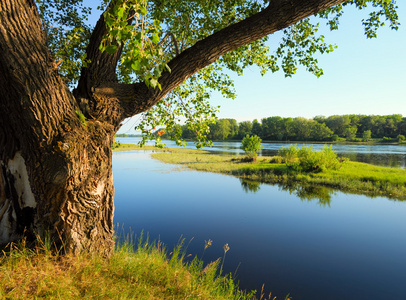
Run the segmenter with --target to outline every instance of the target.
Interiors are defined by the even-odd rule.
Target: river
[[[381,166],[397,167],[406,168],[406,145],[395,145],[373,144],[369,145],[357,144],[332,144],[333,150],[341,157],[346,157],[353,161],[363,162]],[[204,147],[203,150],[214,151],[220,154],[244,154],[244,152],[241,148],[241,142],[236,142],[229,141],[225,142],[213,142],[213,147]],[[259,155],[270,156],[277,155],[278,151],[281,147],[289,147],[292,143],[262,143],[263,148],[260,152]],[[135,144],[139,142],[140,138],[116,138],[116,140],[122,143],[131,143]],[[303,144],[299,143],[297,144],[300,148],[302,145],[311,146],[316,150],[321,150],[324,144],[317,144],[307,143]],[[174,141],[168,140],[162,141],[169,147],[178,147]],[[195,148],[194,143],[189,141],[187,148]]]
[[[206,263],[224,256],[223,245],[228,243],[230,248],[225,257],[224,273],[235,273],[241,288],[260,291],[263,283],[266,291],[282,300],[289,293],[295,300],[340,299],[406,299],[406,280],[406,202],[395,201],[382,197],[371,198],[334,191],[320,192],[324,198],[287,190],[276,185],[242,182],[236,177],[187,170],[151,159],[149,151],[114,152],[113,167],[116,191],[115,223],[119,225],[116,233],[125,235],[130,232],[139,235],[142,230],[153,240],[161,240],[170,252],[182,237],[188,245],[187,252],[193,256],[202,256],[205,241],[212,239],[214,244],[203,254]]]

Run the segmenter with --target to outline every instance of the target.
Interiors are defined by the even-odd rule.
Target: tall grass
[[[152,242],[140,238],[136,250],[129,241],[118,245],[109,259],[94,255],[84,253],[76,256],[68,254],[61,255],[50,250],[50,245],[40,241],[34,249],[27,248],[24,243],[8,245],[7,251],[3,250],[0,259],[0,299],[255,299],[255,291],[247,292],[239,290],[231,275],[219,275],[218,269],[221,259],[204,266],[203,262],[197,258],[187,261],[182,243],[177,246],[171,253],[167,252],[161,242]]]

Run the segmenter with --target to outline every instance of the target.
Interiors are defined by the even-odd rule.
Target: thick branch
[[[86,58],[91,61],[87,66],[82,68],[81,75],[78,85],[74,92],[77,99],[83,98],[90,99],[91,91],[91,87],[98,86],[101,81],[106,82],[117,82],[116,67],[122,51],[122,47],[120,47],[114,55],[111,55],[106,52],[101,52],[99,49],[103,36],[107,34],[108,30],[103,15],[101,15],[92,33],[86,52]]]
[[[124,85],[107,83],[103,82],[95,92],[97,94],[115,96],[120,101],[122,108],[122,118],[129,117],[141,112],[148,110],[173,89],[182,83],[190,76],[217,60],[220,56],[237,48],[292,25],[303,19],[315,14],[337,4],[344,2],[344,0],[271,0],[270,5],[262,11],[240,22],[227,27],[198,42],[177,56],[168,63],[172,73],[167,72],[163,73],[159,80],[163,90],[148,88],[143,84]],[[119,97],[125,93],[125,97],[121,98]]]

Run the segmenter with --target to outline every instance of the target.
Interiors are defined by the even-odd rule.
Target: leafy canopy
[[[190,129],[196,132],[198,147],[207,144],[206,135],[209,129],[208,124],[215,123],[218,107],[212,107],[209,103],[210,93],[219,92],[225,97],[232,99],[236,97],[234,86],[229,74],[233,72],[241,76],[247,67],[257,66],[262,74],[282,70],[287,77],[293,76],[300,65],[319,78],[324,72],[318,64],[316,55],[331,52],[337,47],[326,42],[324,36],[318,33],[321,19],[332,30],[338,29],[340,17],[344,14],[344,6],[355,5],[359,10],[369,7],[369,14],[362,21],[367,38],[377,37],[377,29],[387,23],[390,28],[395,29],[399,26],[395,0],[350,0],[291,26],[283,31],[283,36],[275,51],[270,51],[267,36],[224,55],[214,63],[188,78],[183,85],[177,87],[154,107],[141,115],[137,128],[145,133],[145,139],[153,138],[153,128],[164,125],[170,130],[178,123],[185,122]],[[164,70],[171,71],[167,65],[170,60],[189,47],[225,27],[242,20],[257,13],[266,7],[269,1],[257,0],[176,0],[117,0],[111,1],[101,0],[97,11],[104,10],[104,16],[109,32],[103,39],[99,49],[113,54],[119,47],[123,48],[117,71],[118,81],[125,83],[143,82],[151,87],[160,88],[159,77]],[[56,61],[62,61],[59,71],[69,86],[74,87],[79,79],[81,67],[89,63],[86,57],[85,52],[93,26],[88,23],[88,17],[96,8],[86,6],[84,0],[37,0],[49,48]],[[177,143],[182,144],[182,140],[178,136]]]

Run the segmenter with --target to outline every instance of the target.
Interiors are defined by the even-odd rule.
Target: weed
[[[82,125],[86,127],[87,126],[87,122],[86,118],[83,113],[79,110],[77,110],[75,111]]]

